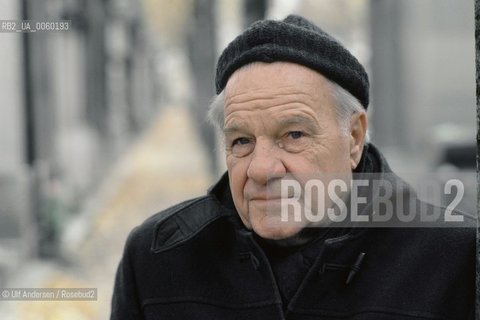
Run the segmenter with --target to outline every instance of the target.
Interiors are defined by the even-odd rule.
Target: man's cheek
[[[238,208],[237,210],[240,217],[242,221],[246,228],[250,229],[252,228],[253,220],[254,218],[255,220],[255,216],[252,216],[251,212],[253,211],[248,208],[248,205],[245,204],[241,206],[235,206]]]

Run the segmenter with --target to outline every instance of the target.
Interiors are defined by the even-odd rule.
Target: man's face
[[[336,116],[334,102],[326,85],[326,79],[318,73],[300,65],[284,62],[258,63],[237,70],[230,78],[225,89],[225,112],[224,125],[227,168],[229,172],[229,182],[236,208],[245,226],[264,238],[273,239],[281,239],[293,236],[306,226],[308,222],[294,223],[281,223],[280,206],[280,180],[287,175],[297,177],[322,173],[330,174],[351,173],[353,160],[352,149],[356,143],[350,134],[346,134],[341,131]]]

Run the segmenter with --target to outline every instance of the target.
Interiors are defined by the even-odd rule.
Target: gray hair
[[[337,120],[339,124],[341,132],[346,135],[349,133],[350,119],[353,114],[358,113],[365,112],[364,108],[359,101],[359,100],[338,84],[327,79],[326,83],[329,90],[334,100],[336,107],[336,112]],[[368,140],[368,133],[367,138]]]
[[[365,110],[357,98],[356,98],[346,90],[334,82],[327,79],[327,86],[335,102],[336,108],[336,116],[342,133],[346,135],[349,133],[350,121],[350,117],[354,114],[360,112],[365,112]],[[212,124],[220,136],[223,132],[224,122],[224,108],[225,94],[223,90],[222,92],[214,97],[209,105],[207,117],[208,122]],[[369,140],[367,132],[366,141]]]

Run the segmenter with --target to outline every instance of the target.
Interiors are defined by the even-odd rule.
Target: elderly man
[[[228,171],[206,196],[184,202],[151,217],[130,233],[117,274],[112,306],[112,319],[428,319],[474,319],[474,228],[397,228],[368,228],[347,224],[335,228],[333,218],[313,221],[301,213],[299,220],[295,209],[306,210],[305,196],[297,197],[294,188],[284,188],[283,180],[295,180],[303,189],[310,182],[354,181],[356,174],[382,173],[395,187],[393,194],[401,194],[429,212],[434,212],[437,207],[420,202],[406,184],[393,174],[379,151],[366,141],[367,121],[366,110],[369,104],[369,81],[363,67],[341,44],[313,24],[299,16],[290,16],[282,21],[260,20],[231,42],[219,58],[216,79],[217,96],[211,106],[210,117],[223,134]],[[325,213],[330,209],[348,208],[347,216],[351,218],[354,199],[340,202],[344,197],[321,200],[322,191],[307,208]],[[358,217],[371,217],[376,194],[364,197]],[[339,184],[338,188],[352,195],[351,184]],[[405,203],[394,199],[392,204]]]

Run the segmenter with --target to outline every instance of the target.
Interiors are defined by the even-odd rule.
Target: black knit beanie
[[[355,57],[343,46],[339,42],[312,23],[304,18],[296,15],[290,15],[282,21],[266,20],[258,21],[253,24],[230,43],[220,56],[217,65],[215,82],[217,95],[223,90],[229,78],[236,70],[245,65],[255,61],[264,62],[286,61],[300,64],[317,71],[330,80],[338,84],[358,99],[366,110],[369,103],[369,83],[368,76],[363,67]]]

